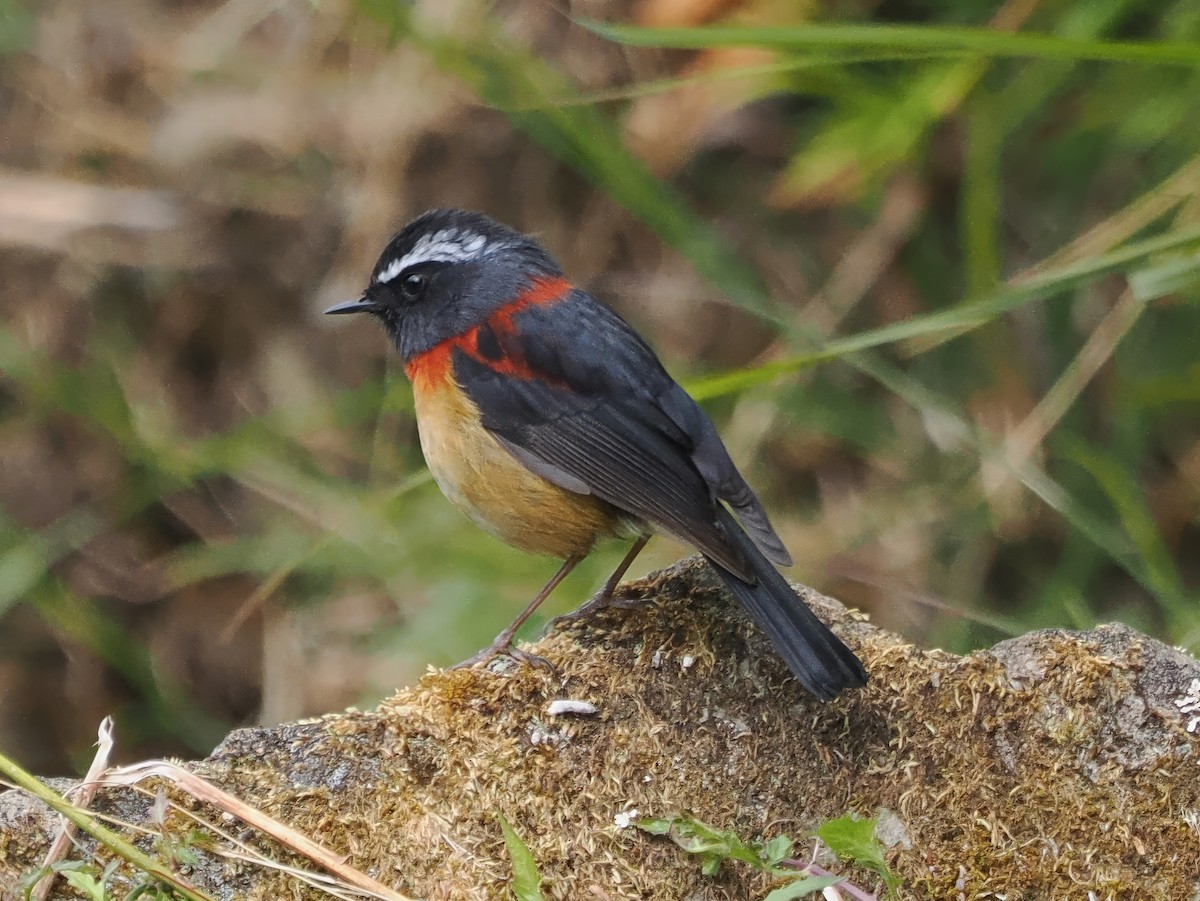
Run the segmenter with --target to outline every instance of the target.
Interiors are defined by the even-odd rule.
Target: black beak
[[[379,305],[365,294],[359,298],[336,305],[325,310],[325,314],[338,314],[372,312],[378,311]]]

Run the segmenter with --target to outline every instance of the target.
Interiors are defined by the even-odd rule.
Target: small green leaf
[[[794,847],[794,842],[784,833],[765,843],[762,849],[762,856],[763,862],[769,869],[778,866],[780,862],[790,857]]]
[[[702,873],[715,876],[724,860],[737,856],[739,840],[731,833],[714,828],[703,822],[689,817],[678,817],[670,834],[671,838],[686,851],[700,856]]]
[[[844,881],[840,876],[806,876],[773,890],[765,897],[763,901],[793,901],[821,891],[828,887],[838,884]]]
[[[59,873],[67,883],[93,901],[106,901],[106,894],[103,882],[91,873],[73,870],[64,870]]]
[[[76,872],[85,874],[94,880],[97,869],[93,862],[81,860],[66,860],[43,866],[26,874],[21,885],[25,901],[30,901],[33,891],[41,880],[55,874],[68,878],[67,874]]]
[[[766,844],[755,841],[745,842],[732,830],[716,828],[688,814],[679,814],[664,818],[644,818],[634,823],[638,828],[655,835],[666,835],[686,852],[700,857],[702,872],[706,875],[715,875],[724,861],[730,859],[740,860],[761,871],[768,872],[791,851],[792,841],[785,836],[781,836]]]
[[[668,817],[664,818],[642,818],[633,824],[639,829],[653,835],[668,835],[676,818],[674,817]]]
[[[817,828],[816,833],[841,860],[848,860],[874,871],[883,878],[889,889],[895,889],[900,881],[890,870],[883,855],[883,848],[875,834],[877,822],[874,818],[860,818],[853,812],[829,821]]]
[[[506,847],[512,862],[513,874],[511,889],[518,901],[544,901],[540,888],[542,878],[530,850],[513,829],[502,814],[497,815],[504,837]]]

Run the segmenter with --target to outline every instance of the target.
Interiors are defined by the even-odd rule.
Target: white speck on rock
[[[563,716],[567,715],[586,716],[593,716],[599,713],[599,708],[588,702],[580,700],[564,699],[556,699],[547,706],[546,713],[550,716]]]
[[[527,733],[530,744],[535,747],[546,747],[557,748],[567,744],[568,738],[567,733],[549,728],[535,721],[529,728]]]
[[[1188,733],[1195,734],[1200,727],[1200,678],[1193,678],[1186,694],[1174,702],[1181,714],[1191,714],[1186,727]]]

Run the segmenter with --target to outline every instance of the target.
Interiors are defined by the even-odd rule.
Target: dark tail
[[[758,577],[756,583],[751,584],[730,573],[715,562],[709,561],[729,588],[741,606],[765,633],[798,681],[815,696],[824,701],[830,700],[846,688],[863,686],[869,676],[857,656],[819,620],[725,509],[720,509],[720,523],[743,556],[749,561]]]

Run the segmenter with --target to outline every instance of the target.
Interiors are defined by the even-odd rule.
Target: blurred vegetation
[[[755,0],[276,3],[0,3],[0,218],[5,316],[0,332],[0,729],[8,749],[42,772],[75,767],[103,714],[115,712],[125,754],[206,750],[234,723],[289,718],[369,701],[487,643],[555,568],[479,533],[442,500],[423,472],[407,386],[377,327],[321,320],[323,306],[356,293],[390,233],[428,206],[477,207],[539,236],[576,279],[622,311],[706,403],[800,562],[792,576],[869,611],[883,625],[960,652],[1029,629],[1119,619],[1195,651],[1200,639],[1200,10],[1189,0],[813,3]],[[574,606],[599,585],[624,549],[601,547],[556,594],[547,616]],[[683,552],[660,539],[640,564],[642,572]]]

